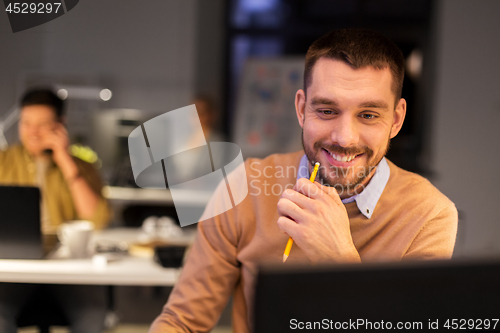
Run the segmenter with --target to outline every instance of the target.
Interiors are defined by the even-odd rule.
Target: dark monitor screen
[[[301,330],[376,330],[380,331],[395,330],[427,330],[436,328],[440,331],[458,329],[465,330],[478,329],[483,330],[490,329],[500,330],[500,260],[492,260],[487,262],[435,261],[387,264],[372,264],[311,267],[263,267],[259,272],[256,289],[254,316],[254,332],[285,332]]]
[[[39,259],[43,257],[43,253],[42,240],[40,226],[40,190],[35,187],[22,187],[0,186],[0,259]]]

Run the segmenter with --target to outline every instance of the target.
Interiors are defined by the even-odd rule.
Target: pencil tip
[[[286,262],[286,261],[288,257],[286,254],[283,254],[283,263]]]

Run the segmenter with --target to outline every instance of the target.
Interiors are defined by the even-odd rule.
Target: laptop
[[[36,187],[26,187],[0,186],[0,259],[41,259],[43,256],[43,251],[40,221],[40,190]]]
[[[265,267],[260,270],[256,287],[254,317],[254,332],[265,333],[287,332],[301,330],[319,331],[324,330],[388,331],[392,330],[441,331],[459,329],[464,330],[500,330],[499,312],[500,306],[500,259],[487,261],[437,261],[368,265],[350,265],[318,267],[297,267],[287,268]]]

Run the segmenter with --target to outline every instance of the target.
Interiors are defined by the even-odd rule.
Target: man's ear
[[[299,89],[296,94],[295,99],[295,104],[296,112],[299,124],[303,128],[305,114],[306,96],[306,95],[304,91],[305,90]]]
[[[407,106],[406,100],[402,98],[401,98],[398,103],[395,109],[394,114],[394,119],[393,124],[391,130],[390,137],[391,139],[395,137],[399,132],[403,124],[405,118]]]

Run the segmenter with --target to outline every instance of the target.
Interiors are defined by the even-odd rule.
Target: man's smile
[[[355,165],[358,161],[364,154],[363,153],[359,154],[348,154],[350,155],[343,154],[333,153],[323,148],[322,151],[325,156],[330,164],[333,166],[340,167],[350,167]]]

